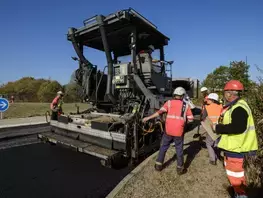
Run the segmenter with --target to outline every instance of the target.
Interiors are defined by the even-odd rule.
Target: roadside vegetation
[[[58,81],[47,79],[36,79],[32,77],[25,77],[13,82],[9,82],[5,84],[0,85],[0,95],[4,95],[9,99],[11,99],[11,96],[14,96],[14,101],[17,102],[35,102],[48,103],[52,101],[58,91],[62,91],[65,93],[64,102],[70,103],[71,102],[81,102],[80,92],[80,88],[74,81],[69,83],[65,85],[61,85]]]
[[[78,104],[80,112],[86,110],[89,105],[85,103],[81,103],[80,91],[80,87],[73,81],[65,85],[61,85],[58,81],[47,79],[36,79],[32,77],[25,77],[15,81],[0,85],[0,96],[7,98],[10,102],[13,95],[14,99],[14,103],[10,103],[10,107],[4,114],[4,118],[17,118],[37,116],[43,116],[47,111],[51,111],[49,106],[58,91],[62,91],[65,93],[63,101],[64,101],[63,108],[64,113],[76,112],[77,110],[76,104],[77,106]]]

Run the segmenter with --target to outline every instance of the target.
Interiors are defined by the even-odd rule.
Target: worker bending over
[[[161,171],[163,167],[163,164],[166,152],[173,141],[174,141],[176,150],[177,160],[177,173],[180,175],[184,173],[184,169],[183,164],[184,164],[183,153],[184,128],[186,121],[193,122],[193,116],[190,108],[188,104],[182,100],[186,92],[184,88],[179,87],[174,90],[173,94],[175,99],[168,100],[160,110],[152,115],[143,119],[143,122],[147,122],[149,120],[157,117],[161,114],[166,113],[165,130],[161,141],[161,145],[158,157],[155,166],[156,171]]]
[[[236,80],[232,80],[227,82],[224,88],[224,96],[227,102],[222,112],[219,120],[219,124],[215,125],[214,129],[217,134],[221,134],[220,140],[217,146],[224,151],[225,156],[224,163],[226,172],[229,180],[234,190],[237,197],[247,197],[247,193],[245,189],[246,185],[245,176],[245,171],[243,167],[244,159],[244,155],[256,155],[256,151],[258,150],[258,142],[256,133],[255,128],[254,121],[251,110],[249,106],[246,101],[242,99],[240,95],[244,88],[242,83]]]
[[[58,120],[58,118],[62,113],[63,115],[62,107],[63,101],[63,97],[64,95],[62,91],[58,91],[57,94],[57,96],[55,97],[50,105],[50,110],[51,108],[52,112],[51,120]]]
[[[207,117],[213,124],[217,124],[219,118],[223,107],[219,102],[219,98],[218,94],[214,93],[210,93],[207,98],[207,105],[205,105],[204,110],[204,112],[202,116],[202,120],[205,120]],[[216,148],[216,140],[212,138],[209,134],[210,133],[206,133],[206,144],[208,151],[210,160],[210,164],[215,165],[218,157],[218,152]]]

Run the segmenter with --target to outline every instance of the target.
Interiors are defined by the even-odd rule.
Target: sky
[[[68,83],[72,72],[79,67],[70,57],[76,55],[71,43],[65,38],[69,27],[74,27],[78,28],[83,26],[83,20],[98,14],[107,15],[122,9],[133,8],[156,25],[160,31],[171,39],[169,45],[165,48],[166,60],[174,60],[173,69],[173,77],[187,77],[196,78],[201,81],[218,66],[227,65],[232,61],[247,60],[250,67],[250,77],[255,80],[258,75],[255,64],[263,68],[263,0],[177,0],[161,1],[135,0],[131,1],[115,0],[98,0],[94,1],[86,0],[65,1],[61,0],[45,0],[40,1],[30,0],[17,1],[13,0],[0,0],[0,7],[0,84],[27,76],[32,76],[36,78],[50,78],[64,84]],[[106,55],[96,50],[85,49],[85,55],[88,60],[102,67],[106,65]]]

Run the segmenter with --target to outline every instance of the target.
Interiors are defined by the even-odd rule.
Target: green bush
[[[252,111],[256,127],[257,132],[259,149],[256,157],[246,157],[245,164],[245,169],[247,170],[246,175],[247,182],[249,186],[249,190],[252,197],[258,196],[258,194],[260,190],[263,186],[263,132],[263,102],[262,98],[263,94],[263,82],[261,79],[260,82],[251,86],[247,93],[245,95],[246,99],[248,102]]]
[[[75,83],[72,83],[62,86],[59,82],[50,80],[42,79],[36,79],[32,77],[25,77],[13,82],[9,82],[0,86],[0,95],[7,95],[9,99],[13,96],[14,96],[16,102],[51,102],[56,95],[56,92],[60,90],[65,91],[65,95],[64,100],[66,102],[80,102],[81,98],[80,93],[81,87]]]
[[[37,93],[38,98],[40,102],[51,102],[54,98],[55,97],[57,92],[62,90],[62,86],[56,81],[49,81],[44,83],[40,86],[40,87]]]
[[[65,91],[64,102],[81,102],[81,98],[79,94],[80,86],[78,84],[74,83],[70,83],[70,84],[65,85]]]

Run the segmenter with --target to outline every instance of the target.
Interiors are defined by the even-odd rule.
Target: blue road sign
[[[4,112],[9,108],[9,104],[8,100],[4,98],[0,98],[0,112]]]

